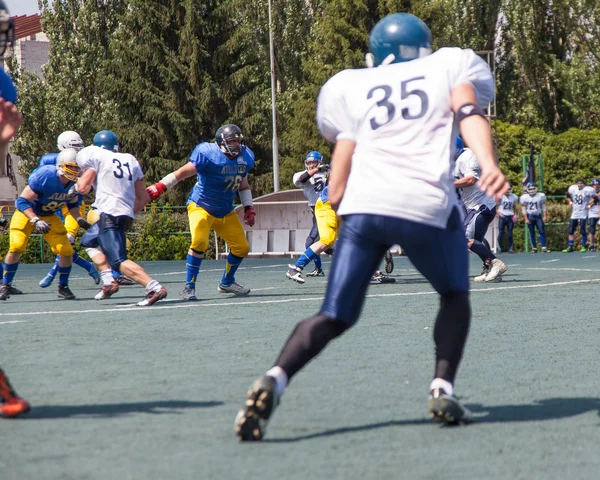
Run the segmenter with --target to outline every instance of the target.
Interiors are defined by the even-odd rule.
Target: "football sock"
[[[225,270],[222,277],[221,282],[222,285],[230,285],[234,283],[235,279],[235,274],[239,266],[243,260],[243,258],[235,256],[230,252],[227,257]]]
[[[574,243],[574,240],[569,240],[568,243],[568,247],[573,247]]]
[[[440,307],[434,327],[434,336],[436,356],[436,364],[434,378],[440,378],[453,383],[460,362],[467,337],[470,323],[471,311],[468,293],[455,293],[442,296],[440,300]]]
[[[1,281],[4,275],[4,271],[3,262],[0,261],[0,279]]]
[[[146,292],[152,292],[162,288],[161,284],[157,281],[155,280],[151,280],[146,286]]]
[[[186,285],[190,286],[194,288],[197,276],[203,259],[198,257],[193,256],[188,253],[186,259]]]
[[[310,247],[305,250],[305,251],[299,258],[296,263],[295,266],[301,269],[302,269],[312,261],[315,261],[316,258],[319,258],[319,255],[313,251],[311,247]]]
[[[71,266],[65,267],[61,267],[59,264],[58,269],[59,285],[68,285],[69,276],[72,268]]]
[[[111,285],[112,282],[114,278],[113,273],[111,269],[107,269],[101,272],[100,271],[101,280],[103,285]]]
[[[277,395],[282,396],[288,383],[288,377],[284,370],[280,367],[276,366],[266,372],[266,375],[271,377],[275,379],[276,385]]]
[[[492,260],[496,258],[491,252],[487,246],[480,241],[474,240],[470,248],[470,250],[477,254],[481,259],[481,260],[485,262],[485,260],[490,259]]]
[[[5,261],[4,266],[4,272],[3,283],[9,285],[11,284],[17,271],[19,264],[19,262],[12,264],[7,264]]]
[[[317,256],[314,260],[315,267],[320,270],[321,270],[322,266],[322,263],[320,255],[317,255]]]
[[[91,263],[84,259],[80,257],[78,253],[74,252],[73,258],[73,262],[77,265],[83,268],[89,273],[90,273],[91,269]]]
[[[587,239],[585,235],[582,235],[582,238],[581,243],[583,248],[585,248],[587,243]]]
[[[448,395],[453,395],[453,384],[441,378],[436,378],[431,382],[430,389],[430,390],[437,389],[435,388],[440,388],[444,390]]]
[[[49,271],[47,275],[53,278],[55,278],[57,273],[58,265],[58,260],[59,256],[57,254],[55,261],[53,265]]]

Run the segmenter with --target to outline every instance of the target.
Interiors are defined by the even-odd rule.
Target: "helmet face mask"
[[[14,43],[14,25],[4,1],[5,0],[0,0],[0,56],[4,55],[6,48]]]
[[[75,183],[81,175],[81,171],[76,161],[77,152],[78,151],[72,148],[68,148],[62,151],[61,151],[57,158],[56,165],[57,173],[62,176]]]
[[[57,146],[59,151],[62,151],[71,148],[75,149],[77,151],[81,150],[84,146],[83,142],[80,136],[77,132],[73,131],[65,131],[58,136],[57,141]]]
[[[535,196],[537,192],[537,188],[536,183],[532,182],[528,182],[530,183],[527,183],[527,191],[531,196]]]
[[[225,155],[232,159],[236,157],[241,153],[243,148],[245,145],[244,138],[240,128],[233,124],[227,124],[220,127],[217,131],[215,137],[216,144]]]
[[[94,137],[93,141],[93,145],[101,148],[109,150],[115,152],[119,152],[119,140],[116,134],[109,130],[104,130],[97,133]]]
[[[308,170],[312,169],[317,168],[323,164],[323,157],[321,153],[316,151],[311,151],[307,156],[304,163],[305,163],[305,168]]]

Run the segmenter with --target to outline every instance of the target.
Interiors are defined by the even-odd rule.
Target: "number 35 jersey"
[[[319,95],[317,113],[317,124],[322,135],[331,142],[348,138],[356,142],[349,179],[338,214],[366,213],[397,217],[437,227],[445,227],[452,209],[458,203],[451,171],[455,153],[455,140],[458,130],[451,107],[451,94],[454,88],[463,83],[471,84],[476,91],[478,103],[484,107],[492,100],[494,93],[493,77],[487,64],[471,50],[455,48],[442,48],[431,55],[410,61],[374,68],[342,71],[327,81]]]
[[[254,165],[254,154],[248,147],[243,147],[239,155],[233,159],[229,159],[220,149],[216,143],[205,142],[197,145],[190,156],[189,160],[197,169],[197,181],[188,199],[188,204],[192,202],[206,210],[211,216],[218,218],[223,218],[232,211],[235,196],[242,181]]]
[[[32,203],[34,213],[38,216],[46,216],[54,214],[66,205],[69,209],[80,205],[82,196],[70,191],[71,187],[75,184],[69,181],[66,186],[61,183],[55,165],[48,165],[35,169],[28,178],[28,185],[33,192],[38,196]]]
[[[93,207],[102,212],[115,216],[125,215],[134,218],[134,204],[136,196],[135,189],[135,182],[144,178],[142,170],[136,158],[130,154],[115,152],[95,146],[88,146],[77,153],[77,162],[83,172],[91,168],[96,171],[95,199]]]

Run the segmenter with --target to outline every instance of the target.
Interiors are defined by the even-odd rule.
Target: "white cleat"
[[[230,285],[219,284],[218,289],[218,293],[232,293],[238,296],[244,296],[248,295],[251,291],[249,288],[235,282]]]
[[[491,261],[491,269],[488,275],[485,277],[485,282],[501,281],[501,275],[507,271],[508,269],[504,262],[496,258]]]

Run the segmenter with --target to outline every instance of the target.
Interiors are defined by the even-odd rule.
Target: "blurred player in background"
[[[308,205],[312,213],[312,227],[310,232],[305,241],[305,248],[308,253],[311,246],[319,241],[319,232],[315,212],[315,206],[321,194],[327,183],[329,165],[324,163],[322,154],[316,151],[312,151],[307,154],[304,164],[306,169],[293,175],[293,182],[296,187],[303,189],[304,194],[308,201]],[[315,269],[306,275],[310,277],[324,276],[320,255],[321,254],[311,250],[309,262],[314,260]],[[307,264],[302,264],[302,268]]]
[[[463,223],[468,244],[468,248],[479,256],[483,262],[483,268],[482,273],[474,278],[474,282],[489,282],[501,280],[501,275],[507,271],[507,266],[492,253],[489,247],[484,241],[486,233],[496,214],[496,202],[482,191],[478,184],[482,170],[477,158],[471,149],[465,147],[461,137],[456,138],[457,156],[454,171],[455,184],[466,211],[466,216]]]
[[[65,131],[60,134],[57,139],[57,149],[61,152],[69,148],[79,151],[84,147],[83,141],[78,133],[74,131]],[[63,220],[65,228],[67,231],[67,236],[73,246],[80,226],[65,206],[57,214]],[[99,275],[94,265],[78,255],[77,251],[74,250],[73,263],[85,269],[97,285],[100,281]],[[49,272],[39,283],[40,287],[45,288],[49,287],[57,275],[59,263],[59,257],[57,256],[53,265]],[[38,168],[48,165],[56,165],[56,161],[60,153],[49,153],[42,156],[39,163]],[[80,216],[84,216],[84,206],[80,206]]]
[[[245,146],[243,134],[238,126],[231,124],[221,126],[217,131],[214,142],[204,142],[197,145],[190,156],[188,163],[174,172],[170,173],[157,183],[148,187],[148,192],[152,200],[156,200],[168,189],[173,187],[179,182],[196,175],[198,180],[188,199],[187,207],[192,239],[186,260],[186,282],[182,299],[192,301],[197,299],[195,292],[195,284],[205,252],[208,247],[211,228],[227,243],[229,250],[225,270],[217,289],[219,293],[232,293],[238,296],[246,296],[251,290],[235,281],[235,273],[250,249],[243,227],[234,209],[233,203],[237,192],[244,207],[244,222],[251,227],[254,225],[256,212],[253,207],[252,196],[247,176],[254,165],[254,152]]]
[[[591,185],[596,195],[591,198],[588,204],[589,233],[588,237],[589,247],[589,251],[596,251],[595,239],[595,235],[596,227],[599,221],[600,214],[599,209],[600,199],[598,196],[600,193],[600,179],[595,178],[591,181]]]
[[[520,202],[522,209],[523,218],[528,227],[532,246],[532,252],[537,254],[536,226],[540,236],[540,242],[542,246],[542,253],[549,253],[546,245],[545,224],[547,218],[546,195],[537,191],[537,186],[533,181],[526,184],[526,192],[520,198]]]
[[[112,131],[102,130],[95,135],[92,146],[86,147],[77,154],[77,161],[83,173],[77,185],[77,190],[83,194],[88,194],[94,184],[96,191],[95,205],[100,215],[99,220],[91,226],[82,238],[81,243],[98,268],[103,285],[101,290],[94,298],[101,300],[108,298],[119,290],[119,286],[113,277],[112,270],[122,271],[146,289],[146,298],[136,304],[140,306],[150,306],[167,296],[167,291],[159,282],[151,278],[141,266],[127,258],[126,243],[126,231],[132,226],[135,213],[143,209],[150,199],[143,182],[144,175],[136,158],[132,155],[118,152],[119,148],[118,138]]]
[[[477,156],[481,170],[479,181],[482,190],[497,201],[509,188],[496,163],[489,124],[481,105],[486,105],[494,96],[494,80],[488,65],[471,50],[444,47],[431,55],[431,34],[427,26],[414,15],[400,13],[386,16],[371,30],[369,63],[378,68],[344,70],[329,80],[318,95],[317,124],[323,136],[336,144],[331,163],[329,200],[344,220],[332,264],[325,299],[319,313],[299,323],[285,344],[273,367],[251,385],[246,402],[235,419],[236,436],[243,441],[262,440],[269,420],[291,378],[324,349],[327,344],[353,326],[360,315],[371,275],[391,245],[400,244],[413,264],[431,283],[442,297],[434,329],[435,351],[435,375],[430,387],[429,410],[435,419],[448,424],[469,423],[472,414],[455,398],[453,385],[466,341],[471,317],[469,290],[467,243],[462,229],[451,169],[455,155],[454,141],[458,128]]]
[[[575,185],[570,186],[567,193],[568,202],[572,207],[572,212],[568,232],[568,247],[562,251],[566,253],[574,251],[574,233],[577,226],[579,224],[581,236],[581,247],[580,252],[586,252],[587,234],[586,227],[588,212],[587,206],[591,199],[596,198],[596,193],[594,188],[586,186],[583,179],[578,179]]]
[[[516,209],[519,199],[519,197],[512,192],[512,183],[509,182],[510,189],[507,194],[504,195],[498,203],[497,210],[499,219],[498,234],[498,241],[497,251],[501,253],[501,241],[505,228],[507,231],[508,253],[513,253],[513,235],[514,223],[517,218]]]
[[[23,116],[18,111],[14,104],[18,98],[15,86],[10,77],[5,73],[4,69],[0,69],[0,158],[6,158],[9,143],[16,133],[23,120]],[[17,395],[4,372],[0,368],[0,417],[15,417],[30,410],[29,403]],[[0,58],[2,58],[8,45],[12,44],[14,40],[14,26],[4,2],[0,0]],[[2,276],[2,264],[0,260],[0,279]]]

